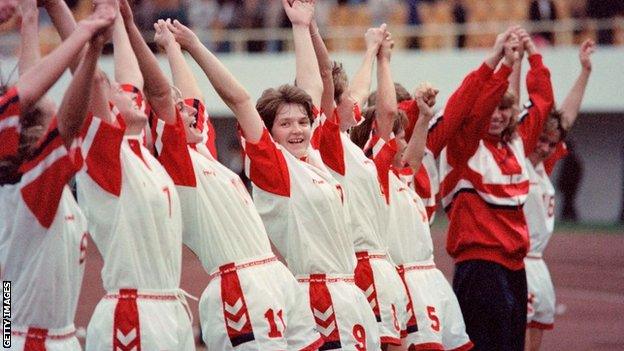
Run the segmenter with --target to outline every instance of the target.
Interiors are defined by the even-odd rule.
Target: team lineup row
[[[0,262],[2,278],[13,282],[12,350],[81,350],[73,323],[84,270],[87,236],[91,236],[104,260],[102,279],[106,293],[97,306],[87,328],[86,350],[195,350],[186,293],[179,288],[183,243],[195,253],[212,279],[200,298],[199,312],[203,338],[209,350],[522,350],[539,348],[543,330],[552,328],[554,317],[554,289],[542,255],[554,227],[554,189],[548,177],[556,161],[565,154],[564,136],[576,119],[591,70],[592,41],[585,42],[580,49],[581,73],[559,109],[555,109],[550,74],[528,32],[515,26],[500,34],[482,64],[467,75],[439,113],[433,114],[438,90],[424,82],[411,94],[393,80],[390,65],[394,41],[385,24],[365,33],[366,50],[362,64],[350,82],[342,66],[331,60],[314,20],[314,0],[282,0],[292,26],[296,61],[296,83],[265,90],[255,106],[246,90],[189,29],[177,21],[161,20],[154,24],[156,44],[165,52],[172,72],[173,88],[136,26],[127,0],[95,0],[93,15],[77,24],[63,0],[25,0],[21,4],[22,19],[18,82],[2,91],[0,106]],[[200,90],[183,54],[184,50],[195,60],[238,121],[247,174],[253,185],[253,199],[237,175],[216,160],[215,137]],[[449,219],[447,250],[456,263],[452,287],[435,265],[430,229],[436,207],[439,198]],[[54,52],[40,59],[37,34],[38,5],[44,6],[64,41]],[[69,66],[74,76],[58,109],[43,96]],[[113,42],[115,67],[114,80],[96,67],[104,43]],[[530,65],[526,79],[528,102],[519,109],[521,64],[525,55]],[[77,200],[66,184],[76,177]],[[377,92],[369,93],[376,63]],[[4,1],[0,13],[10,12],[13,1]],[[284,259],[284,264],[273,254],[271,242]]]

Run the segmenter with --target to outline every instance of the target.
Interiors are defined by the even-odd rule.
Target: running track
[[[593,234],[574,230],[569,233],[557,232],[553,237],[546,251],[545,256],[555,284],[559,314],[556,319],[554,330],[545,334],[542,350],[583,351],[589,350],[602,351],[624,351],[624,229],[616,234]],[[98,301],[104,293],[100,277],[102,259],[94,244],[90,241],[88,251],[86,267],[76,320],[76,326],[86,328],[90,317]],[[191,295],[199,297],[207,283],[207,275],[192,252],[185,248],[183,254],[182,287]],[[436,263],[450,280],[452,274],[452,262],[444,250],[445,233],[444,228],[436,226],[433,233],[436,256]],[[194,315],[194,326],[198,327],[197,302],[188,300]]]

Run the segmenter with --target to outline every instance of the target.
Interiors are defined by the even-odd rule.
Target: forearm
[[[76,28],[76,22],[71,11],[64,1],[59,0],[57,1],[49,1],[46,5],[46,9],[48,13],[51,18],[54,25],[62,39],[65,40],[71,35]]]
[[[192,98],[202,100],[202,94],[197,82],[183,54],[179,45],[175,42],[170,42],[165,49],[172,74],[173,79],[173,83],[181,92],[183,99]]]
[[[65,94],[59,109],[58,116],[58,126],[59,132],[67,147],[69,147],[74,138],[78,133],[86,115],[86,112],[89,106],[90,94],[98,59],[102,48],[102,44],[95,44],[91,43],[70,84]]]
[[[23,75],[26,71],[35,65],[39,60],[41,58],[39,46],[38,31],[38,21],[39,11],[37,7],[31,8],[23,9],[21,27],[20,31],[21,37],[21,47],[18,64],[19,76]]]
[[[51,53],[38,62],[37,64],[21,76],[17,84],[18,89],[22,106],[29,106],[35,103],[59,78],[68,66],[91,37],[91,33],[85,30],[79,28],[65,41]]]
[[[414,171],[416,173],[420,167],[424,156],[424,151],[427,139],[428,127],[428,119],[424,116],[420,115],[418,120],[415,125],[413,133],[402,157],[402,161],[410,166]]]
[[[116,124],[110,111],[109,103],[110,99],[108,94],[109,90],[106,74],[102,71],[98,71],[93,75],[92,85],[92,89],[90,97],[90,101],[88,110],[95,116],[107,122],[107,123]]]
[[[377,67],[378,93],[376,106],[377,110],[377,118],[378,132],[381,138],[388,141],[390,136],[397,111],[396,97],[396,93],[391,73],[389,59],[385,58],[379,58]]]
[[[512,72],[509,78],[510,85],[510,89],[514,94],[516,106],[517,104],[518,106],[521,100],[520,97],[521,92],[520,89],[520,82],[522,67],[521,63],[523,59],[519,59],[514,63]]]
[[[73,33],[77,26],[76,22],[70,9],[64,1],[59,0],[57,1],[50,1],[46,3],[46,10],[51,18],[55,28],[56,28],[62,40],[66,40]],[[73,73],[78,66],[82,57],[84,54],[84,50],[81,50],[79,54],[77,54],[70,65],[70,69]]]
[[[301,88],[310,95],[315,106],[319,106],[321,102],[323,83],[321,79],[319,66],[316,57],[308,26],[297,25],[293,25],[293,34],[295,47],[296,67],[296,78],[297,86]]]
[[[356,99],[360,106],[364,106],[370,94],[370,90],[372,78],[372,72],[376,54],[374,50],[371,49],[366,51],[364,58],[358,70],[353,77],[350,86],[352,96]]]
[[[143,38],[137,26],[133,23],[125,23],[130,42],[139,64],[140,70],[144,79],[146,95],[151,106],[160,119],[164,120],[168,124],[174,124],[176,116],[175,108],[171,93],[170,85],[166,77],[159,67],[158,61]]]
[[[215,55],[210,52],[207,48],[200,43],[198,43],[191,47],[188,51],[204,72],[217,93],[224,102],[234,113],[245,134],[246,138],[252,143],[260,140],[263,130],[263,123],[256,110],[247,91],[218,59]]]
[[[130,43],[128,35],[125,28],[124,21],[121,15],[118,14],[114,23],[113,36],[115,71],[115,80],[122,84],[130,84],[142,90],[144,85],[144,81],[141,72],[137,58]]]
[[[569,130],[575,122],[579,112],[591,71],[583,68],[571,90],[569,91],[560,108],[562,115],[562,126],[565,130]]]
[[[323,90],[321,98],[321,109],[325,112],[326,116],[330,118],[333,116],[334,104],[334,86],[332,72],[332,62],[325,44],[319,32],[315,22],[314,21],[310,28],[310,33],[316,55],[316,58],[319,66],[321,78],[323,83]]]

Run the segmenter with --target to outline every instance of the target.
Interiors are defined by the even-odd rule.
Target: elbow
[[[377,109],[378,107],[379,116],[383,118],[386,118],[394,120],[398,112],[398,109],[396,104],[379,101]]]
[[[322,80],[324,81],[328,79],[332,79],[333,81],[332,68],[331,64],[328,66],[324,67],[320,69],[320,75]]]

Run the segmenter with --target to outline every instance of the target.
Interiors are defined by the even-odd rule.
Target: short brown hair
[[[18,151],[16,155],[11,155],[0,160],[0,185],[9,184],[14,184],[20,181],[21,177],[19,169],[23,162],[31,158],[39,141],[46,131],[46,117],[39,107],[35,106],[32,110],[24,112],[20,118],[21,130],[19,141]]]
[[[350,136],[351,140],[359,147],[363,149],[370,136],[376,115],[376,109],[374,106],[365,109],[362,114],[364,121],[351,129]],[[405,127],[408,122],[408,118],[402,110],[398,110],[393,127],[393,131],[396,135]]]
[[[337,105],[340,101],[340,98],[344,92],[348,89],[349,86],[348,77],[342,63],[337,62],[333,60],[332,67],[332,76],[334,87],[334,100]]]
[[[271,131],[278,111],[282,105],[290,103],[302,105],[312,124],[313,119],[313,105],[312,98],[301,88],[288,84],[284,84],[277,88],[272,88],[266,89],[256,103],[256,108],[268,130]]]
[[[562,111],[553,108],[550,113],[544,125],[543,132],[548,132],[546,133],[552,132],[559,131],[560,135],[560,141],[564,139],[568,131],[563,127],[562,122]]]
[[[411,94],[410,94],[404,86],[399,83],[394,83],[396,94],[397,104],[407,100],[411,100],[412,98]],[[367,106],[370,107],[375,105],[376,104],[377,96],[377,91],[373,91],[369,96],[367,102]]]

